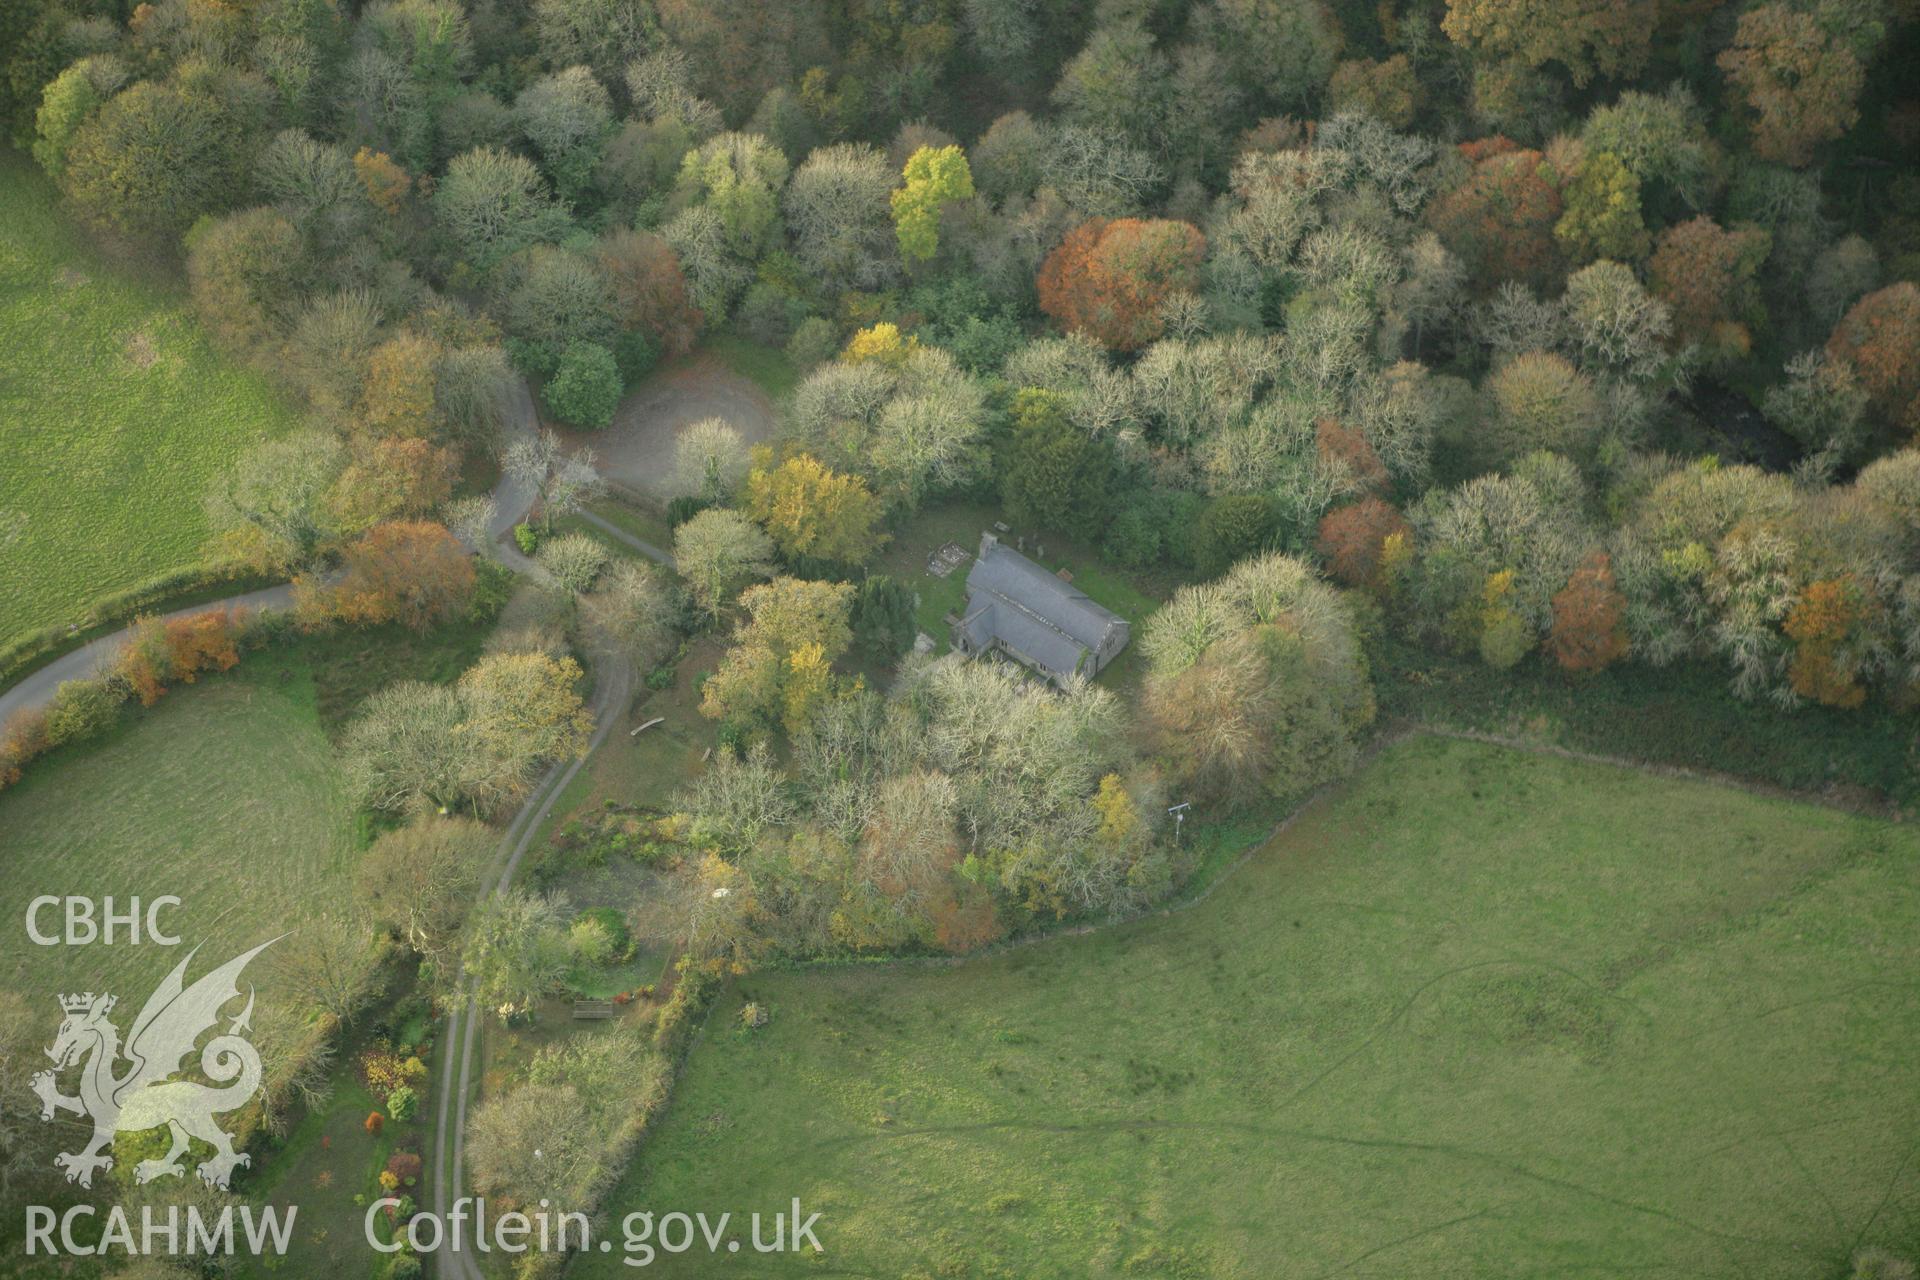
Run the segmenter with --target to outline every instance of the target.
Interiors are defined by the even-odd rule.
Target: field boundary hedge
[[[1742,700],[1728,688],[1725,671],[1696,662],[1661,667],[1635,663],[1581,676],[1563,672],[1536,658],[1504,672],[1388,639],[1372,657],[1381,721],[1480,734],[1515,744],[1545,744],[1627,764],[1685,769],[1695,776],[1744,781],[1779,788],[1779,793],[1873,812],[1910,811],[1920,799],[1920,725],[1910,712],[1879,705],[1850,710],[1814,705],[1783,709],[1761,700]]]

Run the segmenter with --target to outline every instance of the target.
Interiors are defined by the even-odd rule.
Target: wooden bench
[[[600,1020],[612,1018],[615,1014],[615,1006],[611,1000],[578,1000],[574,1002],[572,1017],[577,1020]]]

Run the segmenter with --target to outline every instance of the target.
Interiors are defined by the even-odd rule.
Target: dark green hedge
[[[1391,637],[1375,647],[1375,682],[1381,717],[1521,737],[1643,762],[1723,772],[1795,790],[1863,789],[1904,807],[1920,797],[1920,717],[1876,704],[1852,711],[1809,705],[1793,711],[1737,698],[1729,689],[1726,669],[1697,664],[1658,668],[1629,662],[1586,677],[1567,674],[1536,654],[1512,670],[1497,673],[1479,663],[1430,652]]]

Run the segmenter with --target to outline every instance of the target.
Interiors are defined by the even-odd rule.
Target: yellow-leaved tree
[[[831,664],[847,651],[853,637],[849,620],[854,589],[849,583],[807,581],[783,576],[743,592],[739,600],[748,614],[723,662],[703,686],[702,715],[752,729],[766,729],[778,724],[792,734],[802,731],[822,704],[859,684],[834,678]]]
[[[746,483],[746,503],[749,513],[762,525],[785,557],[804,556],[853,564],[863,564],[885,545],[888,536],[878,529],[884,506],[861,477],[837,472],[808,454],[797,454],[773,467],[770,453],[761,448]]]

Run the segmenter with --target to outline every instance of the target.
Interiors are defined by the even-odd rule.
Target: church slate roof
[[[967,577],[969,596],[959,625],[969,651],[985,651],[997,642],[1060,680],[1082,669],[1088,655],[1097,655],[1117,628],[1124,636],[1128,623],[1035,562],[989,537],[983,537],[982,549]]]

